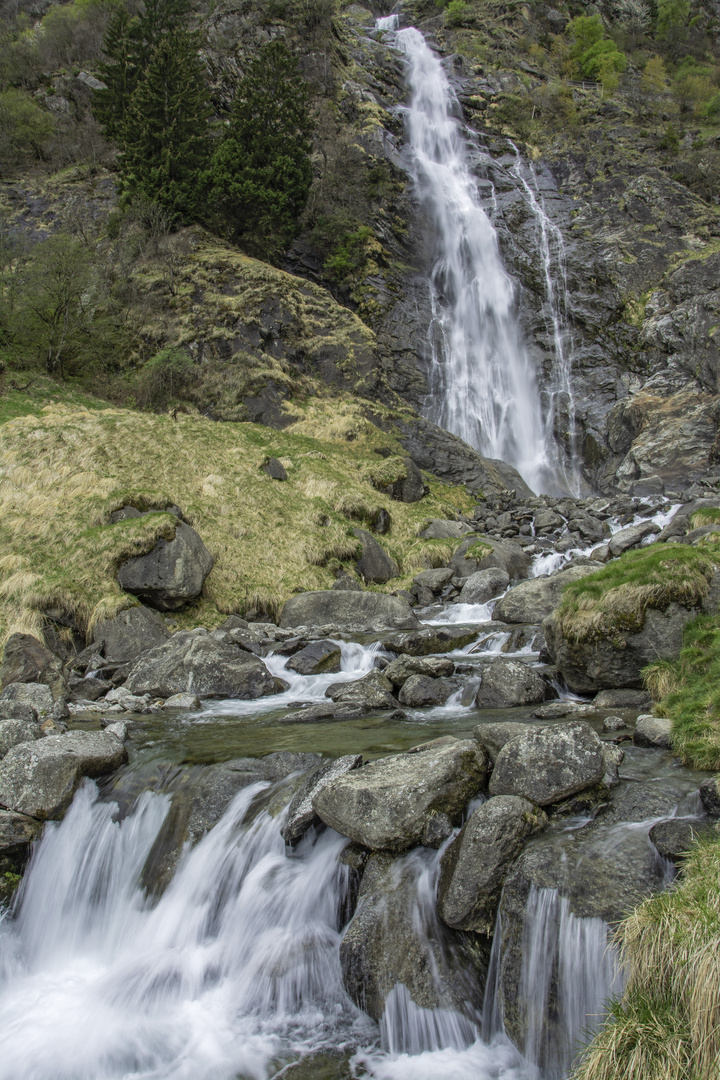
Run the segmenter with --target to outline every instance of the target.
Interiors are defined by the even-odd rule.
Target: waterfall
[[[410,150],[409,172],[421,205],[433,224],[436,249],[430,283],[432,321],[428,338],[431,356],[430,393],[425,410],[429,418],[489,456],[512,463],[534,490],[561,490],[569,486],[558,459],[553,430],[558,398],[567,391],[568,356],[560,319],[554,340],[558,362],[558,388],[551,391],[546,416],[543,412],[535,371],[524,346],[517,322],[515,288],[501,261],[496,230],[480,203],[460,118],[462,112],[439,60],[416,28],[398,29],[398,15],[377,20],[378,30],[393,31],[394,43],[406,58],[410,100],[405,113],[407,139]],[[542,241],[549,253],[553,226],[543,223]],[[536,199],[532,212],[542,212]]]

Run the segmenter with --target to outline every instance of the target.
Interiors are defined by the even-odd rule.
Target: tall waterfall
[[[566,486],[554,444],[551,416],[544,416],[534,368],[523,344],[516,317],[516,299],[513,281],[502,266],[496,230],[480,202],[459,117],[461,110],[439,60],[416,28],[398,29],[397,15],[378,20],[380,30],[394,31],[394,45],[406,55],[410,100],[406,112],[406,131],[411,154],[409,167],[418,197],[434,226],[436,250],[430,281],[432,320],[429,345],[431,350],[430,397],[425,410],[429,418],[489,456],[512,463],[535,491],[557,489]]]

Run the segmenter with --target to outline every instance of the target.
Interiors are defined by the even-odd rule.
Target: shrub
[[[46,155],[48,144],[54,133],[55,127],[52,116],[34,101],[26,91],[18,89],[8,89],[0,94],[0,155],[4,163],[11,165],[15,163],[17,158],[32,157],[43,159]]]
[[[188,389],[195,380],[196,372],[192,359],[187,353],[180,349],[167,346],[144,364],[139,383],[139,403],[142,407],[160,409],[181,397],[184,391]]]

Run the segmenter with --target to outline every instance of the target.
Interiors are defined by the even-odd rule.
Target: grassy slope
[[[185,621],[210,625],[226,613],[257,605],[274,611],[294,590],[329,587],[340,564],[352,560],[358,543],[351,530],[385,507],[392,519],[391,532],[380,540],[397,560],[403,575],[388,587],[399,586],[419,566],[444,564],[454,546],[451,542],[417,540],[417,533],[429,518],[469,511],[474,502],[464,491],[430,480],[431,494],[415,505],[393,502],[370,484],[391,482],[405,472],[397,443],[366,421],[352,400],[312,403],[299,423],[282,432],[246,423],[217,423],[195,416],[169,417],[113,408],[88,408],[69,401],[43,406],[33,396],[26,415],[7,419],[0,427],[0,637],[15,629],[42,632],[42,609],[53,608],[74,616],[84,630],[99,616],[128,603],[116,582],[117,563],[127,555],[149,550],[160,535],[171,536],[174,518],[162,512],[110,525],[108,514],[128,501],[152,511],[175,501],[202,536],[216,560],[201,600],[183,616]],[[288,471],[288,482],[272,481],[261,469],[268,454],[282,459]],[[21,408],[22,396],[0,397],[0,410],[11,417]],[[386,459],[373,452],[373,447],[393,451]]]

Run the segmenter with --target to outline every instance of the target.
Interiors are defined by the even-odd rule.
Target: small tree
[[[226,135],[214,155],[210,169],[211,203],[215,216],[234,240],[267,257],[276,257],[291,240],[308,197],[312,181],[312,172],[309,157],[313,125],[309,110],[309,92],[294,56],[281,40],[276,39],[261,48],[255,60],[250,64],[238,89]]]

